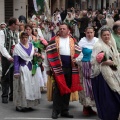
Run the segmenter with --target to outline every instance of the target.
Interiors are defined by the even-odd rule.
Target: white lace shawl
[[[114,38],[111,36],[110,44],[111,48],[102,41],[100,37],[99,36],[99,40],[95,45],[93,49],[91,62],[92,66],[92,72],[91,77],[93,78],[97,76],[98,76],[101,72],[103,76],[110,88],[114,91],[119,93],[120,95],[120,59],[116,46]],[[101,52],[102,51],[104,51],[106,53],[107,59],[109,56],[112,57],[114,64],[118,65],[117,66],[117,71],[113,71],[110,67],[106,65],[102,65],[97,62],[96,59],[97,54]],[[111,49],[112,47],[112,51]]]

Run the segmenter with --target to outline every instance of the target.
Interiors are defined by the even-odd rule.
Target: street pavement
[[[15,110],[15,106],[14,106],[13,102],[8,102],[10,103],[6,104],[1,103],[1,96],[0,99],[0,120],[51,120],[52,118],[51,119],[52,107],[52,102],[48,102],[46,96],[46,92],[44,92],[43,94],[42,92],[41,104],[38,106],[34,107],[34,110],[29,112],[19,112]],[[99,120],[97,116],[90,116],[86,117],[82,115],[82,105],[78,102],[80,101],[76,101],[74,102],[70,102],[70,114],[73,114],[74,116],[74,118],[70,119],[66,118],[62,118],[59,116],[58,120]],[[0,93],[1,95],[1,90]],[[96,110],[95,107],[94,109]]]
[[[35,107],[33,111],[25,112],[19,112],[15,110],[15,106],[14,106],[13,102],[8,101],[10,102],[7,104],[3,104],[1,101],[1,96],[0,99],[0,120],[51,120],[52,118],[51,119],[52,107],[52,102],[47,101],[46,92],[44,92],[42,93],[41,104]],[[80,101],[73,101],[75,102],[70,102],[70,108],[69,112],[74,115],[74,118],[71,119],[67,118],[62,118],[59,116],[60,117],[56,120],[101,120],[96,116],[83,116],[82,111],[82,105],[78,102]],[[92,108],[95,110],[96,110],[96,108]],[[1,91],[0,89],[0,93],[1,95]],[[120,120],[120,118],[118,119]]]

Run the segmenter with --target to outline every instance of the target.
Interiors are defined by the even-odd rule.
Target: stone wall
[[[5,21],[5,6],[4,8],[5,4],[4,6],[4,0],[0,0],[0,23]]]

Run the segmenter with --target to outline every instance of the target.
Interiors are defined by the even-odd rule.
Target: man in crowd
[[[83,89],[82,88],[80,85],[78,70],[78,69],[75,62],[75,58],[79,55],[81,51],[74,38],[73,38],[69,35],[70,33],[69,26],[68,28],[67,24],[64,23],[60,25],[59,30],[59,35],[52,38],[46,50],[47,50],[46,55],[47,53],[47,58],[45,61],[45,65],[47,69],[47,74],[50,75],[51,75],[51,71],[55,80],[55,82],[53,88],[53,108],[52,117],[53,119],[57,119],[59,114],[61,114],[62,117],[73,118],[73,115],[70,115],[69,112],[69,107],[70,93],[75,91],[79,91]],[[49,65],[51,68],[51,70],[50,71]],[[48,62],[47,60],[48,58]]]
[[[10,102],[11,101],[13,100],[13,59],[12,55],[13,49],[16,43],[17,45],[18,41],[18,37],[15,31],[18,27],[19,23],[18,19],[14,18],[10,18],[8,22],[8,28],[7,28],[2,31],[1,29],[0,34],[0,51],[2,55],[1,57],[2,67],[2,75],[1,79],[2,91],[2,103],[8,103],[8,97]],[[9,91],[9,86],[10,88],[10,94]]]
[[[87,15],[87,11],[85,10],[83,10],[82,13],[82,18],[75,18],[76,21],[80,22],[80,29],[79,27],[80,35],[80,39],[84,37],[85,37],[85,33],[84,33],[86,28],[87,28],[90,20]]]

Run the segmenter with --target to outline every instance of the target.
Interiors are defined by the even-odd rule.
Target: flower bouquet
[[[38,41],[34,42],[36,41],[34,41],[32,42],[34,47],[35,47],[35,50],[33,51],[35,51],[32,62],[33,66],[32,67],[32,75],[35,75],[37,68],[42,62],[44,58],[42,57],[41,53],[44,49],[44,45],[40,43],[42,42]]]
[[[107,61],[106,52],[105,54],[102,50],[101,52],[97,54],[96,59],[98,63],[103,63],[101,62]]]
[[[40,53],[35,52],[34,55],[32,62],[33,66],[32,67],[32,75],[34,76],[36,72],[38,66],[41,65],[42,62],[44,58],[43,57]]]
[[[48,44],[48,43],[45,39],[41,37],[40,40],[41,41],[43,45],[47,46]]]
[[[104,62],[108,60],[105,52],[101,51],[101,52],[97,54],[96,59],[98,63],[100,63]],[[115,71],[117,70],[117,65],[113,64],[115,65],[110,65],[110,68]],[[109,58],[108,56],[109,60],[113,61],[113,60],[110,56]]]

